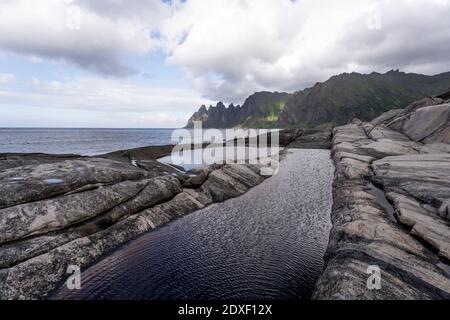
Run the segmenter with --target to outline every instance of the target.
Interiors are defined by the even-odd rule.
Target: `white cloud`
[[[0,50],[25,54],[36,59],[64,60],[101,74],[122,77],[138,72],[125,63],[123,57],[146,54],[162,48],[167,56],[167,62],[182,68],[196,90],[209,99],[240,103],[248,95],[257,90],[293,91],[326,79],[332,75],[347,71],[367,72],[394,69],[432,74],[450,70],[450,0],[263,0],[175,0],[170,2],[157,0],[0,0]],[[81,9],[80,29],[67,28],[69,10],[75,5]]]
[[[117,122],[122,122],[124,127],[132,121],[134,126],[138,123],[144,123],[156,127],[178,127],[184,125],[186,120],[197,108],[201,104],[209,101],[204,99],[195,91],[190,89],[158,87],[134,84],[128,80],[96,78],[83,78],[66,82],[58,81],[46,81],[38,79],[34,79],[20,88],[8,89],[0,89],[0,109],[13,107],[18,110],[24,106],[31,107],[51,108],[62,115],[66,109],[94,112],[104,112],[104,120],[110,118]]]
[[[13,74],[7,73],[9,74],[1,73],[0,74],[0,84],[10,83],[15,81],[16,79],[16,78]]]
[[[117,17],[107,11],[103,12],[99,1],[53,0],[36,1],[32,0],[2,0],[0,4],[0,49],[4,50],[42,58],[68,61],[77,65],[105,75],[120,76],[127,76],[137,71],[122,63],[121,58],[126,54],[145,54],[158,46],[158,40],[151,37],[151,32],[156,29],[161,19],[169,9],[168,5],[157,0],[141,2],[147,5],[147,13],[151,12],[146,19],[140,19],[134,15],[126,16],[127,11],[123,10],[129,1],[110,1],[111,7],[116,7],[123,15]]]
[[[450,70],[450,1],[444,0],[346,0],[342,1],[328,0],[304,0],[298,1],[268,0],[262,1],[220,0],[212,1],[190,0],[186,3],[179,5],[173,16],[163,22],[163,28],[171,54],[167,61],[182,67],[192,79],[196,88],[209,98],[240,102],[251,92],[264,89],[293,91],[326,79],[332,75],[348,71],[370,72],[375,71],[385,71],[392,68],[427,73],[438,73]]]

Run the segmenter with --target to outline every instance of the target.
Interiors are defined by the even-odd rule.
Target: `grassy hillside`
[[[290,99],[286,102],[286,106],[280,116],[279,126],[319,126],[324,124],[337,125],[343,124],[356,117],[362,120],[369,120],[388,110],[395,108],[402,108],[414,101],[427,96],[433,96],[446,91],[450,88],[450,73],[431,76],[411,74],[395,71],[391,71],[385,74],[374,73],[367,75],[355,73],[337,75],[322,83],[318,83],[313,87],[294,93]]]

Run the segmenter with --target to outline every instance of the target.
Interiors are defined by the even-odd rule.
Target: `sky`
[[[450,0],[165,0],[0,0],[0,127],[171,128],[184,126],[189,116],[203,104],[229,103],[242,104],[248,95],[263,90],[292,92],[306,88],[343,72],[384,72],[394,69],[431,75],[450,71]]]

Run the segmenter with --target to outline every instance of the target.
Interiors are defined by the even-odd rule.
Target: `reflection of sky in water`
[[[62,181],[64,180],[54,178],[51,178],[43,180],[45,182],[51,184],[56,184],[64,182]]]
[[[183,167],[187,171],[198,168],[205,167],[212,164],[228,161],[238,161],[255,160],[259,158],[265,158],[271,155],[275,155],[279,152],[279,148],[267,148],[245,147],[235,147],[231,146],[227,147],[218,146],[216,147],[210,147],[203,149],[188,150],[177,152],[165,157],[158,159],[160,162],[171,165],[175,165]]]

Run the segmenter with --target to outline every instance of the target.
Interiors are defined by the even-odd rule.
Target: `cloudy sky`
[[[293,92],[343,72],[384,72],[392,69],[429,74],[450,71],[450,0],[188,0],[184,1],[136,0],[0,0],[0,127],[180,127],[201,104],[210,104],[219,100],[240,104],[251,93],[262,90]]]

